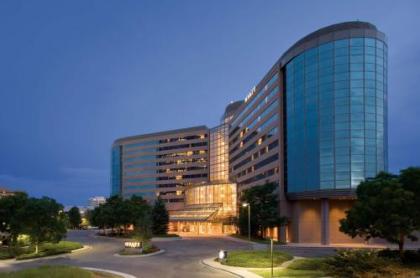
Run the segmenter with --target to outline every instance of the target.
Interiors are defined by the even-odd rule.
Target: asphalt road
[[[73,241],[77,241],[92,247],[93,248],[78,253],[66,255],[65,257],[46,259],[9,265],[5,264],[0,265],[0,271],[11,271],[20,269],[45,265],[69,265],[100,268],[123,272],[134,275],[139,278],[173,278],[190,278],[201,277],[205,278],[234,277],[234,276],[224,272],[210,268],[202,264],[201,260],[207,258],[217,256],[217,252],[221,249],[231,250],[236,249],[252,249],[251,245],[247,243],[234,241],[223,237],[214,238],[208,237],[186,238],[181,240],[156,242],[154,244],[160,248],[166,250],[165,253],[147,257],[117,257],[113,255],[123,248],[123,240],[110,238],[96,237],[94,231],[72,231],[68,233],[67,239]]]

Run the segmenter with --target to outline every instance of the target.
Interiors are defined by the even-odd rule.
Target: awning
[[[184,209],[170,212],[170,221],[206,221],[210,219],[213,215],[217,214],[217,212],[221,206],[221,204],[204,204],[202,205],[196,205],[186,206]]]

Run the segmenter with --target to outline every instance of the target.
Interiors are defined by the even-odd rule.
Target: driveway
[[[94,231],[69,231],[67,239],[73,241],[77,241],[92,247],[88,250],[58,258],[54,258],[8,265],[0,263],[0,271],[9,271],[44,265],[69,265],[100,268],[128,273],[140,278],[146,277],[159,278],[208,277],[206,278],[235,277],[227,273],[212,269],[202,264],[200,260],[211,257],[216,257],[218,250],[223,249],[229,250],[236,249],[251,249],[252,245],[245,242],[234,241],[227,238],[221,237],[216,238],[208,237],[185,238],[181,240],[156,242],[154,244],[160,248],[166,250],[166,253],[148,257],[117,257],[113,255],[123,247],[123,240],[119,239],[96,237]]]

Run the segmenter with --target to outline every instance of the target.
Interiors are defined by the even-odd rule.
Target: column
[[[330,243],[329,224],[329,200],[327,199],[321,199],[321,244],[324,245],[329,245]]]

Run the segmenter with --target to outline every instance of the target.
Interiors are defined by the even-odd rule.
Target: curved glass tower
[[[302,47],[302,42],[298,42],[289,52],[293,52],[293,48],[301,48],[298,54],[291,58],[285,65],[286,134],[287,170],[287,189],[289,193],[312,192],[334,189],[350,189],[356,187],[365,178],[373,177],[379,172],[387,169],[387,140],[386,136],[387,116],[387,46],[384,36],[372,24],[355,22],[324,28],[310,35],[302,40],[304,44],[311,47]]]

